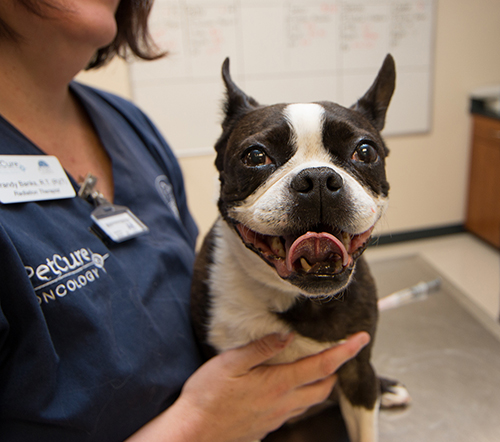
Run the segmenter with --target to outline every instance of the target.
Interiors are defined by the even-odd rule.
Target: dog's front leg
[[[341,392],[340,397],[340,405],[349,436],[351,442],[378,442],[378,415],[379,405],[377,400],[372,409],[368,409],[362,406],[354,406]]]
[[[378,442],[379,381],[378,380],[368,360],[360,353],[357,358],[345,364],[339,372],[340,406],[351,442]]]

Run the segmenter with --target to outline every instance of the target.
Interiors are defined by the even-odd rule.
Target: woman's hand
[[[273,365],[262,365],[283,350],[293,339],[292,335],[283,338],[278,335],[270,335],[240,348],[228,351],[211,359],[197,370],[187,381],[178,400],[168,409],[132,436],[128,441],[211,442],[248,442],[263,438],[267,434],[281,426],[287,420],[302,413],[310,407],[325,400],[329,395],[336,381],[335,371],[348,360],[355,356],[369,341],[369,334],[362,332],[351,337],[344,343],[319,353],[292,363]]]

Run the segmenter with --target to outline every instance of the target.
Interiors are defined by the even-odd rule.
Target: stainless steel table
[[[401,380],[408,388],[413,400],[412,405],[400,413],[382,412],[380,420],[381,442],[401,441],[412,442],[438,442],[444,441],[463,442],[500,442],[500,326],[480,310],[447,280],[443,279],[442,290],[429,296],[426,300],[381,313],[374,357],[374,364],[378,372]],[[439,276],[435,270],[419,257],[412,257],[372,263],[371,268],[377,280],[380,296],[422,281],[427,281]]]

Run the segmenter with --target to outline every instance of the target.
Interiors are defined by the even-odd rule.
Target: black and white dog
[[[389,187],[385,173],[385,157],[389,153],[379,132],[384,126],[386,112],[395,87],[395,65],[392,57],[388,55],[368,92],[350,109],[331,102],[261,105],[238,88],[230,77],[228,59],[224,62],[222,72],[227,91],[222,134],[216,144],[216,165],[220,174],[219,218],[205,239],[197,258],[192,289],[192,313],[195,330],[208,356],[242,345],[268,334],[294,332],[295,339],[272,363],[288,362],[323,350],[359,331],[367,331],[372,337],[371,343],[340,369],[338,386],[341,410],[352,442],[377,441],[377,415],[380,398],[380,383],[369,361],[378,316],[376,290],[366,262],[361,257],[375,225],[386,209]]]

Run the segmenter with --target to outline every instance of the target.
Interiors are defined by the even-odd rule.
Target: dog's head
[[[217,155],[216,165],[220,173],[221,186],[219,208],[224,219],[232,226],[246,246],[276,271],[279,277],[295,286],[306,296],[335,296],[348,284],[357,259],[364,250],[376,223],[385,211],[389,188],[385,173],[385,157],[389,153],[379,132],[384,126],[386,112],[395,87],[395,68],[393,58],[388,55],[371,87],[361,99],[349,109],[331,102],[261,105],[238,88],[230,77],[228,59],[223,63],[222,73],[227,91],[223,132],[216,144]]]

